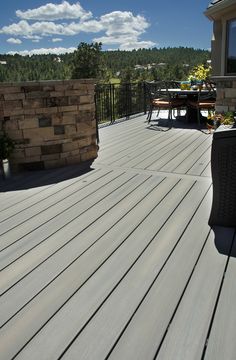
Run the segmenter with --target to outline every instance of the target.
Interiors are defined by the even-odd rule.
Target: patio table
[[[186,98],[186,114],[183,116],[177,116],[177,119],[181,121],[188,122],[197,122],[197,112],[198,110],[193,108],[189,105],[188,104],[188,100],[193,100],[197,99],[199,93],[199,89],[191,89],[189,90],[185,89],[183,90],[179,88],[175,88],[171,89],[168,89],[169,93],[174,94],[178,97],[179,96],[185,96]],[[201,123],[205,123],[207,119],[202,114],[200,117],[200,121]],[[208,90],[203,89],[202,91],[201,89],[201,93],[206,94],[208,93]]]

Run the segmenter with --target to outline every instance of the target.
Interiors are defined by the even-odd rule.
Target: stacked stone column
[[[90,164],[97,156],[97,144],[94,95],[94,80],[84,80],[50,81],[11,83],[4,83],[0,84],[0,120],[9,136],[15,141],[16,145],[14,152],[9,160],[12,169],[17,171],[26,168],[32,168],[37,169],[57,167],[73,164],[85,163]]]
[[[221,76],[223,77],[215,77],[213,78],[216,83],[217,92],[216,107],[216,111],[219,113],[224,113],[230,111],[235,112],[236,110],[236,77],[225,77]]]

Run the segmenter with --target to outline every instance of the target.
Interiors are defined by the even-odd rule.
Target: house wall
[[[91,164],[93,160],[97,157],[97,130],[95,118],[94,87],[94,80],[70,80],[68,81],[48,81],[13,83],[4,83],[0,84],[0,129],[4,126],[7,133],[16,142],[16,147],[12,155],[9,160],[12,169],[16,171],[26,168],[46,168],[59,167],[71,164]]]
[[[236,0],[223,0],[210,7],[205,13],[206,16],[213,21],[213,36],[211,46],[212,44],[212,65],[213,79],[216,84],[217,92],[216,107],[216,111],[219,112],[236,111],[236,76],[226,76],[225,73],[226,49],[226,26],[228,20],[236,18]]]
[[[229,111],[231,111],[235,112],[236,110],[236,76],[232,77],[226,76],[228,77],[221,76],[223,77],[213,77],[213,79],[216,83],[217,92],[216,107],[216,111],[222,113]]]
[[[226,38],[226,27],[227,21],[232,19],[236,19],[236,3],[227,9],[225,9],[214,14],[213,23],[213,35],[211,44],[212,54],[212,58],[213,76],[225,76],[225,70]]]

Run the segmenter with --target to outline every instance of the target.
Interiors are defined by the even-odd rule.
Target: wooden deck
[[[86,359],[147,360],[151,359],[186,360],[198,359],[225,360],[236,360],[236,345],[235,341],[236,321],[235,301],[236,295],[236,245],[234,228],[209,229],[208,222],[211,205],[211,188],[210,155],[212,136],[197,130],[177,127],[168,131],[158,131],[156,126],[148,127],[144,120],[144,115],[100,130],[100,148],[98,158],[92,166],[93,170],[81,175],[75,167],[20,175],[0,187],[0,249],[1,279],[0,317],[1,323],[0,346],[0,360],[19,359],[25,360]]]

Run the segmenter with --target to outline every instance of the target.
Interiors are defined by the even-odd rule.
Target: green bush
[[[11,154],[13,151],[15,147],[14,141],[13,141],[4,131],[2,135],[0,135],[0,160],[8,159]]]

